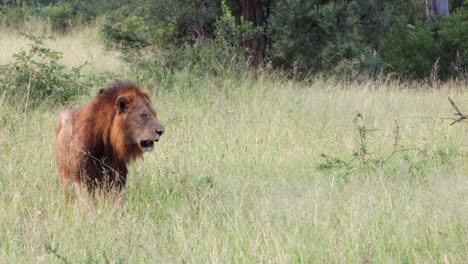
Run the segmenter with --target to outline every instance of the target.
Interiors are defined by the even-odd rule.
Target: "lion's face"
[[[131,141],[130,144],[137,144],[142,151],[149,152],[154,150],[154,142],[158,142],[164,131],[164,128],[157,118],[156,112],[147,98],[138,96],[130,106],[130,99],[125,96],[120,96],[116,102],[116,107],[119,115],[125,115],[120,117],[124,119],[124,128],[125,126],[127,140]]]

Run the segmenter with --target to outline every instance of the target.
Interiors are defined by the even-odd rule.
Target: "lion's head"
[[[157,114],[151,103],[148,93],[140,90],[136,85],[130,82],[119,82],[110,88],[101,90],[96,101],[96,106],[100,107],[98,111],[102,111],[100,115],[109,115],[109,136],[110,142],[104,137],[102,141],[110,143],[118,156],[124,160],[131,160],[139,156],[144,152],[154,151],[154,142],[158,142],[164,131],[164,128],[158,119]]]
[[[148,96],[145,92],[140,96],[134,97],[123,95],[118,97],[115,102],[116,114],[116,119],[121,119],[123,124],[123,130],[126,131],[126,137],[127,144],[137,144],[140,149],[145,152],[154,150],[154,142],[158,142],[165,129],[158,120],[156,112],[152,106]]]

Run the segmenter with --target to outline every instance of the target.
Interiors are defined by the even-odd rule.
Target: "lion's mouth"
[[[152,151],[154,148],[154,141],[150,140],[141,140],[140,143],[140,147],[145,151]]]

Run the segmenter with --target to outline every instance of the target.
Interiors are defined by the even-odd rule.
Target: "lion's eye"
[[[147,121],[149,118],[150,117],[146,114],[143,114],[141,115],[144,120]]]

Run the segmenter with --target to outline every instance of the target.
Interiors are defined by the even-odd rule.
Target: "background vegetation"
[[[1,1],[0,11],[0,263],[102,262],[123,263],[147,262],[234,263],[268,262],[279,263],[429,263],[461,263],[468,259],[468,232],[467,127],[460,124],[452,126],[443,118],[453,111],[446,98],[449,94],[463,110],[468,109],[467,82],[467,4],[452,0],[450,16],[427,19],[422,1],[309,1],[263,2],[264,23],[256,23],[239,17],[245,12],[240,1],[178,1],[140,0],[131,1]],[[68,203],[63,200],[54,161],[54,125],[58,114],[65,106],[82,106],[116,78],[127,78],[137,81],[151,93],[158,115],[167,130],[154,151],[130,166],[125,209],[121,212],[114,201],[99,196],[88,210],[77,198]],[[264,39],[266,44],[262,60],[253,59],[253,43],[261,44]]]
[[[248,61],[255,66],[286,70],[300,76],[316,73],[353,79],[391,74],[400,79],[423,79],[429,77],[434,64],[438,61],[438,77],[443,80],[466,77],[468,61],[468,1],[450,1],[450,16],[428,17],[424,0],[393,0],[384,2],[369,0],[310,1],[294,0],[282,1],[260,0],[224,0],[220,1],[178,0],[52,1],[48,0],[24,1],[11,1],[3,0],[0,9],[2,23],[10,28],[25,28],[24,24],[31,20],[45,19],[53,31],[62,32],[97,19],[103,22],[102,33],[109,47],[117,47],[125,51],[124,55],[127,60],[136,57],[133,52],[144,52],[147,63],[137,66],[148,75],[154,75],[164,69],[176,69],[188,66],[195,74],[216,72],[230,66]],[[252,9],[255,13],[252,17],[262,17],[259,21],[249,17]]]

